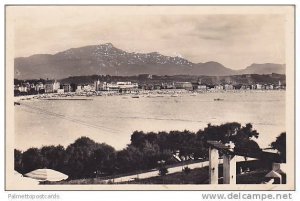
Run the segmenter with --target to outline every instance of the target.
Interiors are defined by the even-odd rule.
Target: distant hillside
[[[61,83],[71,83],[78,84],[89,83],[93,83],[96,79],[105,82],[128,81],[140,83],[156,84],[176,82],[176,81],[191,82],[196,82],[200,81],[203,84],[209,85],[226,84],[240,85],[241,84],[247,85],[259,83],[264,84],[278,84],[279,80],[284,85],[286,81],[286,76],[279,74],[271,74],[265,75],[252,74],[248,75],[243,75],[221,76],[205,76],[185,75],[163,76],[152,76],[152,79],[147,78],[145,75],[135,76],[102,76],[98,75],[84,76],[77,76],[66,78],[60,80]]]
[[[253,64],[249,66],[245,69],[239,71],[240,74],[269,74],[271,72],[281,74],[285,74],[286,68],[285,64],[278,64],[266,63],[264,64]]]
[[[75,76],[97,74],[119,76],[129,76],[141,74],[166,75],[197,75],[220,76],[249,73],[254,74],[278,73],[284,74],[286,68],[281,68],[282,65],[278,64],[254,64],[243,70],[236,71],[226,67],[217,62],[212,61],[204,63],[193,63],[183,58],[166,56],[160,54],[156,52],[148,53],[143,53],[127,52],[115,47],[110,43],[105,44],[96,45],[70,49],[56,54],[38,54],[27,57],[23,57],[15,58],[14,68],[15,78],[20,79],[31,79],[40,78],[59,79],[71,76]]]

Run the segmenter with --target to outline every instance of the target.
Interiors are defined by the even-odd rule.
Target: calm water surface
[[[43,145],[56,145],[60,144],[66,146],[81,136],[86,136],[98,142],[104,142],[118,149],[124,148],[130,141],[130,135],[134,130],[153,131],[187,130],[195,131],[202,129],[209,123],[217,125],[223,123],[236,121],[243,124],[248,123],[252,123],[255,129],[261,134],[257,142],[262,148],[268,146],[281,132],[285,131],[285,91],[269,91],[267,92],[249,92],[227,93],[206,93],[193,96],[186,94],[176,97],[169,97],[171,96],[151,98],[146,97],[134,98],[121,96],[93,97],[92,101],[37,100],[31,101],[23,101],[28,106],[15,106],[15,147],[24,151],[30,147],[40,147]],[[214,101],[215,98],[225,99],[222,101]]]

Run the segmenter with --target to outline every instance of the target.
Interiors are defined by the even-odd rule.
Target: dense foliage
[[[271,147],[274,149],[278,150],[278,151],[280,155],[280,159],[281,157],[282,162],[286,162],[286,133],[284,132],[282,133],[277,137],[275,141],[271,143]]]
[[[261,151],[258,145],[252,138],[258,138],[259,134],[253,129],[251,124],[247,124],[243,126],[237,122],[223,124],[218,126],[209,124],[206,128],[195,133],[187,130],[181,131],[157,132],[159,133],[138,131],[133,132],[131,136],[131,142],[122,150],[117,151],[112,147],[104,143],[98,143],[86,137],[81,137],[65,148],[62,146],[45,146],[41,148],[31,148],[22,153],[21,151],[15,149],[15,169],[23,174],[39,168],[50,168],[68,174],[70,179],[79,178],[87,178],[112,175],[156,168],[160,168],[159,161],[163,161],[166,165],[178,162],[174,156],[176,155],[183,160],[189,160],[204,159],[208,158],[208,149],[207,140],[216,140],[225,143],[232,141],[235,145],[235,150],[247,154],[255,153]],[[271,146],[277,146],[275,143]]]

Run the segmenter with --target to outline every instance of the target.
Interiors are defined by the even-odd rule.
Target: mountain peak
[[[259,64],[257,63],[252,63],[251,65],[247,67],[243,70],[239,71],[242,72],[244,74],[255,74],[253,73],[260,74],[265,74],[272,73],[285,74],[286,67],[285,64],[266,63]]]
[[[148,54],[153,55],[159,55],[159,52],[151,52]]]
[[[105,46],[109,48],[113,48],[115,46],[111,43],[106,43],[98,45],[101,46]]]
[[[167,75],[200,75],[217,76],[248,73],[266,74],[267,73],[285,73],[285,68],[280,68],[275,64],[263,64],[258,67],[253,67],[237,71],[227,68],[220,63],[213,61],[209,61],[205,63],[200,63],[196,64],[185,59],[179,56],[172,57],[163,55],[158,52],[144,53],[127,52],[117,48],[111,43],[102,43],[104,44],[86,46],[77,48],[72,48],[68,50],[51,55],[34,55],[29,57],[15,58],[15,78],[28,79],[39,77],[54,77],[58,79],[70,76],[97,74],[103,74],[124,76],[128,76],[142,74]]]
[[[205,62],[205,64],[210,64],[217,65],[221,65],[224,66],[218,62],[214,61],[207,61],[209,62]]]

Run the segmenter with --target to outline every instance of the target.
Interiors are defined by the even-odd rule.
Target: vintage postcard
[[[266,6],[204,6],[198,5],[182,6],[134,5],[128,6],[78,5],[5,5],[6,50],[6,134],[5,138],[6,162],[6,190],[295,190],[295,160],[294,83],[295,60],[294,49],[294,5]]]

